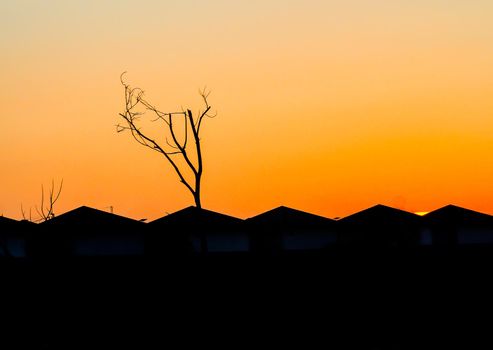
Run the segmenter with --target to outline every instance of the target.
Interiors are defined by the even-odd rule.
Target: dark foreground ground
[[[0,263],[1,281],[2,349],[30,348],[41,349],[118,349],[123,348],[146,349],[175,348],[278,348],[288,346],[296,348],[416,349],[427,348],[444,349],[452,346],[466,349],[477,348],[491,348],[493,337],[491,302],[493,298],[493,251],[477,248],[459,250],[381,251],[368,252],[359,250],[271,257],[226,256],[165,259],[123,258],[91,258],[56,261],[5,260]]]

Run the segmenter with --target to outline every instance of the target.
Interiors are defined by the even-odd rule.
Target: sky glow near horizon
[[[125,70],[128,83],[145,89],[147,98],[164,111],[190,107],[195,111],[201,106],[198,90],[205,86],[212,90],[209,101],[219,116],[205,122],[203,132],[204,169],[202,201],[206,208],[245,218],[282,204],[329,217],[341,217],[379,203],[414,212],[429,211],[450,203],[493,214],[493,20],[493,1],[428,0],[270,1],[18,1],[0,2],[0,104],[0,158],[2,162],[0,214],[20,219],[20,204],[27,208],[39,205],[41,185],[64,178],[64,188],[55,213],[86,205],[101,209],[113,206],[116,214],[151,220],[194,203],[191,197],[162,157],[136,144],[127,133],[115,133],[125,98],[118,77]]]

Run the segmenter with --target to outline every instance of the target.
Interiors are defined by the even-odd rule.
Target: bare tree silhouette
[[[136,141],[140,144],[163,155],[170,164],[178,176],[180,181],[192,195],[197,208],[202,208],[201,199],[201,181],[203,170],[203,164],[200,134],[202,123],[205,117],[212,118],[216,115],[210,114],[211,108],[208,102],[209,92],[205,89],[199,92],[204,104],[204,109],[194,116],[190,109],[183,110],[178,112],[162,112],[144,98],[144,91],[139,88],[133,88],[123,80],[124,71],[120,77],[125,93],[125,111],[119,114],[125,121],[124,125],[117,124],[117,132],[128,130]],[[164,139],[165,145],[161,144],[147,132],[143,131],[139,122],[148,111],[152,116],[151,121],[163,123],[165,134]],[[194,145],[190,148],[190,134]]]
[[[23,220],[32,222],[32,211],[30,206],[29,210],[29,216],[27,216],[22,203],[20,207]]]
[[[59,187],[57,191],[56,189],[54,179],[49,190],[49,195],[47,199],[48,204],[45,204],[45,198],[44,187],[42,184],[41,191],[41,197],[40,210],[37,206],[35,207],[36,211],[40,217],[39,221],[47,221],[55,217],[54,206],[60,196],[63,186],[63,179],[62,179]],[[24,212],[23,215],[24,217]]]
[[[60,183],[60,185],[57,190],[53,179],[49,190],[49,194],[47,199],[48,203],[45,205],[45,194],[44,187],[45,186],[41,185],[41,199],[40,208],[34,206],[36,211],[40,218],[34,220],[32,216],[32,209],[33,208],[29,207],[29,211],[27,215],[22,202],[20,207],[22,218],[23,220],[31,222],[40,222],[49,220],[55,217],[54,208],[55,204],[59,198],[63,187],[63,178]]]

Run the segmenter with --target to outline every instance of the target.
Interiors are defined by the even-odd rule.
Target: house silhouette
[[[145,240],[144,223],[118,215],[85,206],[81,206],[38,225],[37,232],[30,241],[29,249],[31,256],[48,258],[52,257],[85,256],[131,256],[144,254]]]
[[[417,245],[419,241],[419,237],[421,221],[421,217],[415,214],[409,212],[379,204],[346,217],[337,222],[341,231],[339,242],[344,245],[369,246],[384,248],[393,247],[413,247]]]
[[[242,219],[237,218],[205,209],[201,209],[191,206],[160,218],[149,223],[148,228],[150,235],[155,242],[169,253],[175,250],[181,253],[185,252],[190,253],[204,253],[204,248],[206,253],[220,253],[247,252],[249,249],[249,242],[247,234],[244,229]]]
[[[276,254],[281,252],[294,251],[308,251],[319,250],[336,243],[337,239],[336,221],[331,219],[283,206],[281,206],[250,218],[245,221],[247,227],[250,234],[252,252],[256,254]]]
[[[22,258],[26,257],[26,242],[28,239],[34,224],[28,221],[24,220],[19,221],[2,216],[0,216],[0,257],[9,257]]]
[[[198,344],[220,342],[228,346],[239,339],[252,337],[258,342],[269,336],[277,346],[280,338],[292,343],[287,330],[298,336],[303,347],[313,334],[327,338],[327,317],[339,324],[343,315],[349,315],[342,325],[351,333],[342,337],[345,345],[352,335],[361,332],[363,343],[368,338],[364,332],[374,332],[392,342],[406,328],[400,320],[409,318],[414,307],[419,320],[423,309],[438,307],[438,312],[458,313],[457,302],[463,300],[467,308],[478,299],[478,290],[485,296],[475,306],[481,309],[492,296],[487,286],[492,264],[491,216],[455,206],[445,206],[423,217],[378,204],[337,221],[282,206],[244,220],[208,210],[189,207],[147,224],[88,207],[80,207],[39,225],[0,217],[0,237],[25,237],[36,257],[64,257],[85,256],[91,259],[56,260],[56,265],[44,264],[35,259],[0,259],[18,279],[7,281],[5,291],[17,287],[13,296],[5,299],[19,317],[18,321],[8,320],[20,333],[11,339],[13,344],[42,346],[39,339],[50,339],[49,347],[66,348],[68,344],[89,347],[95,344],[113,347],[132,345],[137,348],[151,347],[161,340],[164,346],[187,341],[191,334]],[[470,255],[441,254],[439,249],[421,246],[429,236],[431,244],[439,244],[443,234],[446,243],[485,247],[484,259],[469,259]],[[178,252],[191,254],[191,259],[172,259],[163,265],[140,258],[150,253],[160,256],[173,256]],[[201,238],[207,238],[207,259],[194,258],[201,249]],[[259,325],[250,328],[246,315],[262,318]],[[269,259],[252,259],[247,252],[268,254]],[[422,328],[404,333],[410,339],[420,334]],[[299,320],[313,319],[301,333]],[[413,247],[419,253],[403,254],[401,248]],[[475,274],[482,283],[471,284],[471,271]],[[354,315],[367,315],[354,326]],[[378,319],[382,316],[395,327],[388,327]],[[435,319],[425,325],[434,333]],[[445,281],[449,281],[436,292],[432,287]],[[219,310],[219,323],[209,320]],[[354,254],[347,246],[364,247]],[[358,347],[382,347],[381,342]],[[272,329],[273,324],[282,324],[278,331]],[[147,315],[152,310],[159,321]],[[106,341],[97,343],[99,333]],[[316,315],[299,312],[316,310]],[[470,291],[464,296],[461,285]],[[124,255],[138,258],[120,259]],[[54,315],[52,322],[46,315]],[[330,338],[327,345],[335,345]],[[384,312],[387,306],[392,312]]]
[[[422,239],[435,246],[478,245],[493,245],[493,216],[457,206],[453,205],[448,205],[426,214],[423,218],[423,224]]]
[[[169,258],[192,256],[203,254],[218,256],[267,256],[305,254],[332,256],[345,252],[347,247],[362,247],[369,252],[379,249],[394,250],[410,249],[434,255],[440,247],[480,247],[493,248],[493,216],[453,205],[448,205],[431,212],[422,217],[412,213],[382,205],[376,205],[338,220],[334,220],[284,206],[278,207],[244,220],[217,212],[191,206],[164,216],[148,224],[101,210],[82,206],[39,224],[0,217],[0,257],[26,257],[50,259],[77,257],[136,257]]]

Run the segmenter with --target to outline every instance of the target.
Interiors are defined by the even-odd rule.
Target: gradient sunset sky
[[[0,2],[0,161],[0,215],[21,218],[20,204],[27,208],[39,205],[41,185],[64,178],[64,189],[55,211],[58,215],[83,204],[105,210],[112,205],[116,214],[137,218],[154,219],[194,203],[163,157],[136,144],[128,134],[115,132],[125,100],[118,76],[125,70],[128,83],[144,88],[147,97],[164,111],[190,107],[195,111],[201,106],[198,89],[206,86],[212,90],[209,100],[218,117],[204,122],[202,138],[205,163],[202,200],[203,207],[243,218],[283,205],[330,217],[341,217],[379,203],[415,212],[432,210],[450,203],[493,214],[493,0],[332,0],[164,1],[18,0]]]

